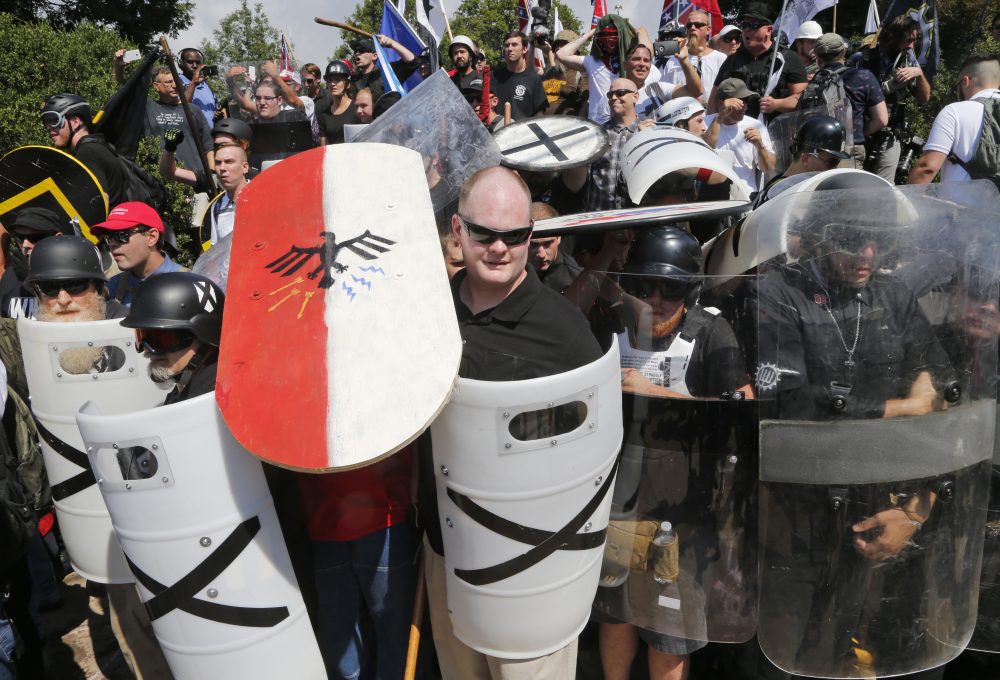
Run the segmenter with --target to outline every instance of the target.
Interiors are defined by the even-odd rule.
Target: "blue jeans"
[[[2,602],[0,602],[0,680],[15,680],[16,676],[16,665],[14,660],[15,642],[14,632],[9,620],[3,617]],[[2,593],[0,593],[0,598],[2,598]]]
[[[317,593],[319,641],[330,678],[353,680],[363,677],[381,680],[398,680],[404,673],[416,579],[415,555],[418,545],[418,531],[407,522],[345,542],[313,541],[314,569]],[[363,606],[369,613],[373,624],[377,654],[375,671],[365,666],[371,645],[359,621]]]

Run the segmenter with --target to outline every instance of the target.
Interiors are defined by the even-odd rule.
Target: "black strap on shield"
[[[227,569],[251,542],[261,527],[259,518],[254,516],[241,523],[211,554],[188,574],[169,587],[157,581],[144,572],[125,554],[126,559],[137,581],[155,595],[144,604],[151,620],[155,620],[174,610],[179,609],[195,616],[220,623],[249,627],[273,627],[289,616],[288,607],[267,607],[259,608],[228,605],[196,599],[194,596]]]
[[[583,550],[599,547],[605,540],[606,528],[600,531],[581,535],[577,533],[587,520],[594,512],[612,487],[620,461],[619,456],[596,493],[578,513],[564,526],[555,533],[523,526],[502,518],[483,508],[467,497],[448,489],[448,496],[477,523],[505,537],[534,546],[526,552],[511,559],[493,566],[476,569],[454,569],[456,576],[470,584],[479,586],[498,582],[522,572],[537,564],[558,550]]]
[[[502,151],[503,155],[507,156],[536,147],[545,145],[546,149],[558,160],[565,161],[569,158],[555,142],[561,139],[583,133],[588,131],[588,127],[583,126],[550,136],[536,123],[529,123],[526,127],[534,133],[538,140]]]
[[[65,443],[51,432],[36,418],[36,424],[39,434],[48,446],[56,453],[83,470],[75,475],[57,484],[51,485],[51,491],[54,500],[61,501],[91,486],[97,482],[90,465],[89,460],[86,454]]]

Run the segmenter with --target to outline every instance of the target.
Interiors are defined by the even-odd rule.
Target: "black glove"
[[[183,131],[179,129],[171,129],[164,133],[164,149],[169,152],[174,153],[177,149],[184,139]]]

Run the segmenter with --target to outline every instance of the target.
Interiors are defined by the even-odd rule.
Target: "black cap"
[[[368,53],[375,52],[375,48],[372,39],[368,38],[361,38],[350,41],[349,46],[354,53]]]
[[[72,235],[62,235],[42,240],[35,245],[30,254],[27,283],[38,281],[84,279],[107,281],[101,262],[100,256],[95,246],[83,237]]]
[[[749,2],[740,14],[740,19],[756,19],[765,22],[769,24],[773,24],[772,12],[766,3],[760,2]]]
[[[805,121],[797,131],[792,151],[795,155],[807,151],[823,151],[837,158],[844,159],[849,158],[849,154],[844,152],[845,134],[845,127],[834,117],[823,115],[818,115]]]
[[[463,95],[481,95],[483,90],[483,78],[474,78],[468,82],[460,90]]]
[[[220,341],[225,295],[217,285],[206,277],[189,272],[171,272],[152,276],[142,283],[136,291],[127,316],[121,321],[121,325],[128,328],[185,330],[191,332],[195,337],[211,346],[218,346]]]
[[[45,208],[37,207],[26,207],[17,211],[11,220],[4,219],[8,232],[15,232],[19,229],[29,229],[36,232],[53,234],[60,233],[73,233],[73,229],[66,220],[62,219],[54,212]]]

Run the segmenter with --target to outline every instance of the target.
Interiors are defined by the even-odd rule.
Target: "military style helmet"
[[[455,36],[449,46],[449,56],[451,56],[451,51],[453,46],[463,46],[467,48],[471,57],[474,59],[476,55],[477,51],[475,44],[468,36],[460,34]]]
[[[189,331],[199,340],[208,345],[218,347],[220,341],[225,295],[217,285],[206,277],[188,272],[171,272],[150,277],[136,291],[128,315],[121,321],[121,325],[128,328],[151,329],[172,329]]]
[[[33,248],[29,257],[27,284],[39,281],[51,281],[81,279],[87,279],[104,282],[108,280],[103,270],[99,253],[96,247],[83,237],[72,235],[57,235],[39,241]]]
[[[668,279],[680,284],[686,304],[693,305],[696,301],[701,288],[702,251],[697,239],[685,231],[673,226],[665,226],[647,229],[640,234],[633,244],[623,272],[637,277]],[[622,286],[628,291],[629,276],[621,276]]]
[[[342,60],[334,60],[327,65],[324,76],[324,79],[328,79],[332,76],[338,75],[347,78],[351,77],[351,71],[347,64]]]
[[[806,151],[826,152],[837,158],[846,159],[850,156],[843,151],[845,140],[845,130],[842,124],[836,119],[830,116],[820,115],[809,119],[800,126],[792,146],[792,152],[795,156]]]
[[[244,140],[250,143],[253,141],[253,132],[249,125],[241,120],[234,118],[228,117],[220,120],[215,124],[211,131],[211,135],[222,134],[230,135],[238,140]]]
[[[690,97],[678,97],[667,101],[657,108],[654,114],[657,124],[675,126],[680,122],[685,121],[700,113],[704,112],[705,108],[697,99]]]

